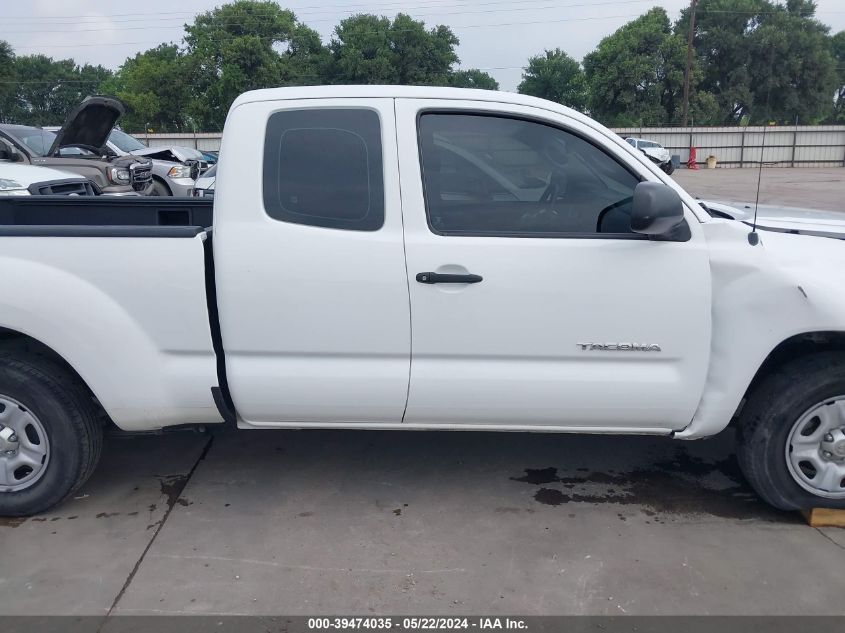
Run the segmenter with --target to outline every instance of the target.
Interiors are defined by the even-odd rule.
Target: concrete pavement
[[[760,189],[760,204],[839,211],[845,211],[845,168],[763,168]],[[700,198],[718,201],[755,202],[757,188],[758,170],[754,168],[732,169],[717,169],[712,170],[702,169],[697,170],[677,169],[672,176],[690,193]]]
[[[756,499],[737,472],[730,431],[710,440],[686,443],[663,438],[433,432],[297,431],[246,431],[109,440],[101,467],[79,495],[45,516],[0,525],[4,552],[0,562],[0,614],[384,614],[845,614],[840,592],[845,545],[842,531],[810,529],[797,515],[773,511]]]

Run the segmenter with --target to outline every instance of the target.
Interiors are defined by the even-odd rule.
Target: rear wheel
[[[770,504],[785,510],[804,509],[815,507],[845,508],[845,355],[838,353],[824,353],[803,358],[786,365],[764,379],[749,396],[740,416],[738,456],[741,468],[753,488]]]
[[[20,516],[34,514],[49,509],[79,488],[93,472],[101,452],[102,430],[97,410],[90,396],[71,374],[61,367],[40,357],[19,357],[0,353],[0,516]]]

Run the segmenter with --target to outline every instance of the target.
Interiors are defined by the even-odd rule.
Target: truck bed
[[[211,321],[217,308],[213,296],[213,266],[209,245],[213,201],[169,198],[35,196],[31,197],[0,197],[0,315],[6,331],[36,338],[69,361],[97,397],[115,424],[127,430],[158,428],[176,424],[222,422],[212,391],[220,386]],[[118,350],[122,353],[103,354],[105,350]]]

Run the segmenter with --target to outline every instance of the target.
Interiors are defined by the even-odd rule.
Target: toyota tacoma
[[[130,431],[152,431],[172,426],[232,424],[241,429],[310,428],[519,431],[649,434],[685,439],[705,438],[736,424],[740,467],[760,497],[778,508],[845,507],[845,246],[841,234],[812,235],[753,226],[707,210],[641,153],[592,119],[555,103],[512,93],[425,87],[327,86],[271,89],[245,93],[232,104],[225,126],[214,199],[0,197],[0,477],[0,515],[25,515],[44,511],[74,492],[95,469],[105,423]]]

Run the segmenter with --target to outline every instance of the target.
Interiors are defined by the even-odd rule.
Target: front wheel
[[[172,195],[168,187],[163,183],[155,179],[148,195],[153,196],[160,196],[160,197]]]
[[[804,357],[784,366],[762,380],[749,396],[739,418],[738,457],[741,468],[749,482],[762,498],[775,507],[786,510],[805,509],[816,507],[845,508],[845,354],[831,352]]]
[[[672,175],[675,169],[674,164],[671,160],[661,165],[661,169],[668,175]]]
[[[77,490],[93,472],[101,453],[102,429],[92,397],[64,368],[39,357],[20,357],[0,352],[0,516],[26,516],[47,510]]]

